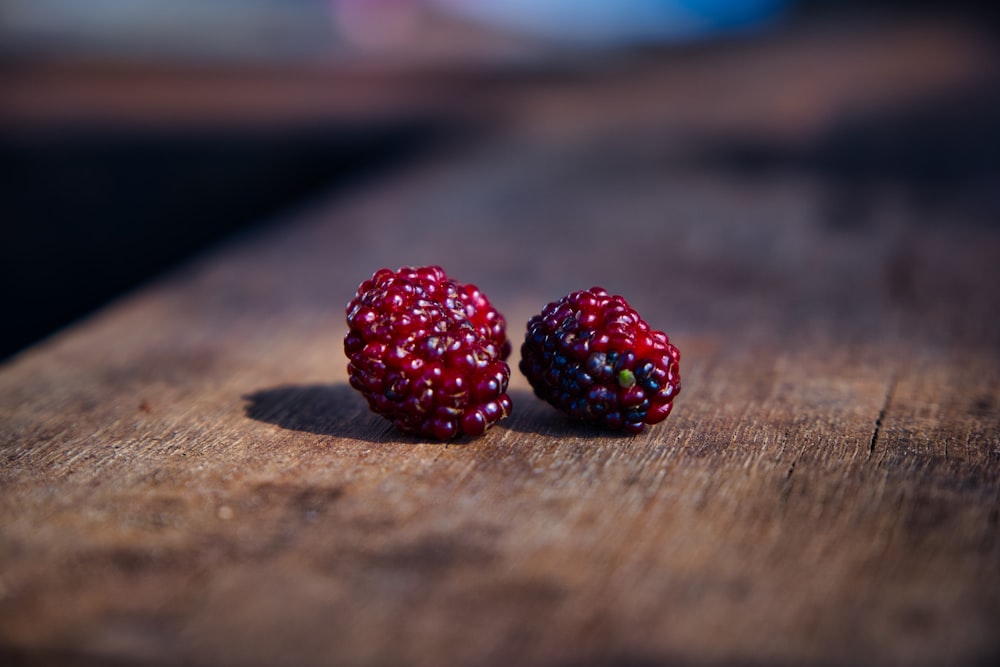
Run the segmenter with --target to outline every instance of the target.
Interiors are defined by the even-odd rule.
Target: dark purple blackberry
[[[538,396],[574,418],[633,433],[640,433],[646,424],[656,424],[666,419],[681,388],[679,370],[680,353],[664,332],[653,330],[621,296],[612,296],[603,288],[595,287],[589,290],[575,292],[548,305],[528,322],[526,337],[521,349],[520,368]]]
[[[511,412],[511,401],[506,393],[510,372],[505,360],[511,349],[505,333],[505,320],[475,286],[461,284],[449,278],[439,266],[419,268],[404,267],[397,272],[382,268],[361,284],[347,308],[348,333],[344,341],[350,384],[364,395],[372,410],[392,421],[400,430],[446,440],[461,434],[476,436]]]

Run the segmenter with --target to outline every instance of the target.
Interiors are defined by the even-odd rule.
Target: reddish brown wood
[[[826,214],[832,192],[817,174],[746,174],[674,159],[675,130],[629,135],[617,122],[544,141],[526,106],[511,102],[510,131],[345,196],[325,199],[191,263],[7,362],[0,371],[0,654],[6,664],[392,665],[987,664],[1000,656],[1000,279],[998,230],[953,210],[920,208],[892,189],[877,190],[868,212],[845,226]],[[345,381],[343,308],[357,283],[379,266],[439,263],[463,281],[476,282],[507,315],[516,341],[528,316],[567,291],[597,283],[626,296],[653,325],[667,330],[682,352],[683,392],[669,421],[633,439],[570,423],[534,398],[514,371],[514,415],[480,439],[444,445],[401,436],[367,410]],[[595,106],[614,104],[597,86],[566,93]],[[739,53],[717,65],[739,69]]]

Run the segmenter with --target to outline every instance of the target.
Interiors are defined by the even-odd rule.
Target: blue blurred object
[[[500,29],[527,34],[544,39],[583,46],[620,46],[637,43],[678,42],[697,40],[723,33],[749,30],[766,24],[780,14],[789,0],[461,0],[432,0],[436,6],[468,19],[490,24]]]

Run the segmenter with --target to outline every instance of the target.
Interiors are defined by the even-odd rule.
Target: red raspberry
[[[633,433],[641,432],[645,424],[656,424],[666,419],[681,388],[678,363],[681,355],[664,332],[651,329],[621,296],[610,296],[606,290],[596,287],[589,290],[575,292],[547,306],[529,321],[521,353],[520,369],[527,378],[538,396],[574,418]]]
[[[511,412],[511,401],[506,393],[510,372],[505,360],[510,351],[503,318],[475,286],[463,285],[449,278],[439,266],[419,268],[403,267],[397,273],[382,268],[361,284],[347,308],[348,333],[344,342],[351,385],[364,395],[373,411],[392,421],[400,430],[447,440],[461,434],[477,436]]]

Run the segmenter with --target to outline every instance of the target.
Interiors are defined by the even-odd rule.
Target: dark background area
[[[442,129],[430,121],[413,118],[381,123],[260,129],[191,128],[170,129],[82,126],[42,131],[0,132],[0,198],[6,211],[0,262],[0,293],[6,312],[0,338],[0,356],[6,356],[81,316],[230,233],[267,220],[269,216],[319,192],[357,184],[429,146]]]
[[[773,141],[745,135],[706,139],[701,148],[686,156],[689,164],[735,173],[747,178],[770,178],[797,174],[820,179],[832,193],[825,221],[836,227],[863,227],[873,218],[871,207],[878,194],[889,189],[903,197],[911,224],[940,223],[943,214],[952,213],[950,225],[1000,225],[1000,89],[986,83],[972,87],[964,87],[911,106],[891,109],[868,115],[843,118],[813,139],[805,143]]]

